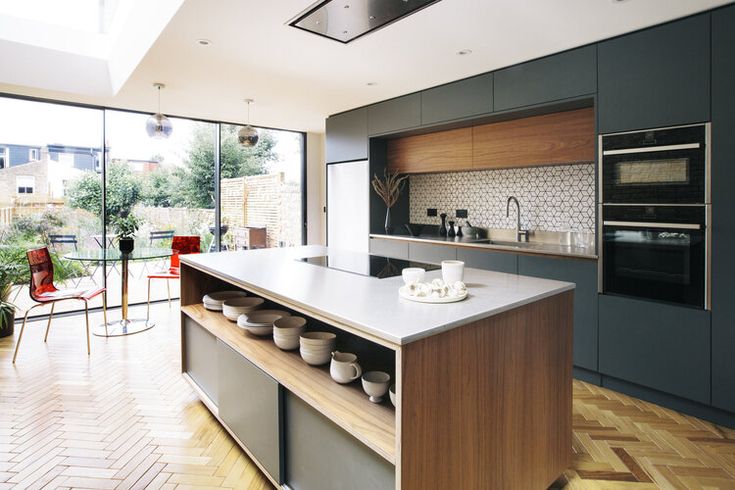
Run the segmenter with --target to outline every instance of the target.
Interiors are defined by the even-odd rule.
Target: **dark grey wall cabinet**
[[[603,133],[708,121],[710,117],[710,14],[706,13],[599,43],[598,54],[598,102],[599,132]]]
[[[599,295],[599,371],[604,374],[706,404],[710,404],[710,313],[706,311],[606,295]]]
[[[416,261],[434,263],[439,263],[443,260],[456,260],[457,256],[457,248],[453,246],[437,245],[425,243],[409,242],[409,260]]]
[[[735,57],[732,50],[735,45],[735,5],[712,12],[712,193],[713,211],[712,233],[713,237],[712,302],[712,405],[735,413],[735,280],[735,253],[735,194],[732,189],[735,184]]]
[[[326,121],[326,162],[330,163],[358,160],[364,160],[368,158],[367,117],[367,108],[362,108],[329,117]]]
[[[421,124],[425,125],[491,113],[493,109],[493,73],[488,73],[475,77],[458,81],[426,90],[421,93]]]
[[[281,430],[281,410],[279,396],[279,386],[277,382],[227,345],[218,340],[218,357],[216,363],[218,370],[218,384],[220,392],[219,416],[265,468],[276,481],[282,481],[281,468],[280,436]]]
[[[590,260],[581,260],[522,255],[518,256],[518,274],[576,283],[574,295],[574,314],[573,361],[574,365],[594,371],[598,369],[598,304],[597,281],[597,262]]]
[[[395,467],[367,448],[295,396],[287,394],[285,399],[286,413],[286,484],[294,490],[393,490],[395,486]]]
[[[368,129],[369,135],[374,135],[393,132],[411,128],[419,127],[421,124],[421,98],[420,93],[415,93],[378,103],[368,107]]]
[[[482,250],[466,248],[457,248],[457,259],[465,262],[466,267],[476,268],[486,270],[516,274],[518,271],[518,257],[515,253],[496,252],[488,250]]]
[[[217,339],[204,328],[187,316],[183,316],[185,341],[184,351],[185,355],[185,371],[214,403],[218,404],[217,346]]]
[[[597,89],[596,45],[591,45],[514,66],[495,72],[494,95],[494,111],[500,111],[530,105],[543,103],[595,93]]]
[[[369,248],[370,254],[401,259],[409,259],[409,253],[408,242],[401,241],[390,239],[371,238],[370,241]]]

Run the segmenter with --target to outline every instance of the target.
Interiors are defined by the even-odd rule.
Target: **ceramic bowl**
[[[302,345],[300,349],[300,354],[304,361],[311,365],[317,366],[326,364],[330,362],[331,356],[331,351],[328,349],[318,349],[314,350],[306,348]]]
[[[336,344],[336,334],[329,332],[306,332],[300,335],[300,344],[313,347],[328,346],[330,347],[330,352],[333,351]]]
[[[415,283],[423,282],[426,270],[422,268],[411,267],[402,269],[402,276],[405,284],[407,285]]]
[[[391,377],[388,373],[380,371],[370,371],[362,374],[362,383],[363,389],[368,396],[371,402],[376,403],[382,402],[383,397],[388,390]]]
[[[266,314],[251,315],[246,320],[242,314],[238,319],[238,325],[246,330],[250,333],[257,336],[264,336],[271,335],[273,331],[273,323],[282,317],[279,315],[266,313]]]
[[[233,298],[226,300],[222,303],[222,312],[225,317],[232,321],[236,321],[240,315],[254,311],[264,303],[263,298],[251,297],[239,297],[237,298]]]
[[[247,293],[243,291],[232,290],[230,291],[222,291],[210,293],[203,296],[202,301],[206,304],[217,305],[217,304],[221,306],[225,300],[234,298],[239,297],[243,297],[247,296]]]
[[[389,391],[389,396],[390,400],[394,407],[396,406],[396,399],[395,384],[394,384],[390,386]]]
[[[304,331],[306,324],[306,320],[301,317],[290,316],[280,318],[274,322],[273,334],[273,338],[276,345],[283,350],[292,350],[297,349],[300,345],[300,336]]]
[[[269,314],[275,314],[280,316],[278,317],[285,317],[290,316],[290,313],[284,310],[272,309],[257,309],[249,312],[242,313],[245,317],[248,322],[251,315]]]

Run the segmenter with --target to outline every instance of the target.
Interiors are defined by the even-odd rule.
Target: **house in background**
[[[42,151],[47,151],[50,160],[62,163],[68,168],[101,172],[101,148],[97,147],[70,146],[58,144],[49,144],[45,146],[22,145],[16,144],[0,144],[0,170],[41,160]]]

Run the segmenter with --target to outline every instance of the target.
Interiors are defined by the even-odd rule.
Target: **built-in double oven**
[[[710,179],[710,128],[708,123],[695,125],[600,135],[600,209],[599,252],[600,258],[599,289],[601,293],[623,295],[689,306],[709,310],[709,289],[711,220]]]

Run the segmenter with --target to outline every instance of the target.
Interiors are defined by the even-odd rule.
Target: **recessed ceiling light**
[[[464,49],[457,52],[457,55],[463,56],[468,55],[472,53],[472,50],[468,49]]]
[[[372,81],[371,82],[367,82],[366,86],[375,86],[379,83]]]
[[[209,46],[212,44],[211,40],[203,38],[201,38],[196,40],[196,43],[202,46]]]

